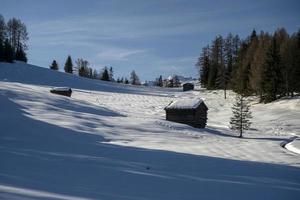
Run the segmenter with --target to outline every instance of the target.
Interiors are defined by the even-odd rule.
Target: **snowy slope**
[[[137,87],[114,83],[94,80],[80,77],[69,74],[51,70],[44,68],[19,62],[14,64],[4,63],[0,63],[1,69],[0,80],[7,82],[17,82],[36,85],[45,86],[59,87],[63,86],[80,89],[87,90],[99,90],[105,92],[115,92],[115,91],[119,93],[123,92],[130,93],[145,93],[144,87]]]
[[[231,107],[234,96],[231,92],[226,102],[222,97],[222,91],[208,91],[204,90],[181,93],[178,89],[162,89],[130,86],[85,79],[67,74],[21,63],[13,64],[0,64],[0,103],[1,107],[0,118],[1,125],[0,134],[0,199],[200,199],[300,199],[300,155],[281,147],[282,143],[288,140],[292,135],[299,134],[300,102],[298,98],[282,100],[267,105],[257,104],[253,100],[253,129],[240,140],[227,128],[231,112]],[[209,109],[208,118],[208,129],[197,129],[181,124],[165,121],[164,107],[176,99],[202,97]],[[48,91],[53,87],[71,87],[73,91],[72,98],[52,94]]]

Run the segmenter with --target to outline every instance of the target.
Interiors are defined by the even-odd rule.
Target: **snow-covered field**
[[[300,170],[299,139],[287,144],[297,150],[291,151],[280,146],[300,134],[300,98],[278,100],[270,104],[258,104],[254,96],[252,100],[253,124],[252,130],[245,134],[245,138],[239,139],[228,128],[234,94],[230,91],[228,99],[224,100],[222,91],[208,91],[200,89],[196,91],[182,92],[178,89],[167,89],[130,86],[86,79],[26,64],[0,64],[0,199],[146,199],[180,200],[191,199],[300,199]],[[208,126],[204,129],[197,129],[181,124],[166,121],[164,109],[172,100],[202,97],[208,108]],[[73,91],[71,98],[52,94],[48,91],[53,87],[71,87]]]

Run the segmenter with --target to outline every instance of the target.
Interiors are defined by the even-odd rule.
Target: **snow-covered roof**
[[[72,88],[68,87],[53,87],[52,90],[55,91],[68,91]]]
[[[182,99],[174,101],[168,105],[165,109],[196,109],[203,101],[202,99],[198,98],[194,98],[192,99]]]

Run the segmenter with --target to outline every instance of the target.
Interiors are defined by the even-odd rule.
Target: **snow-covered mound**
[[[300,154],[300,139],[298,138],[295,139],[287,144],[285,145],[285,149],[286,148],[291,151],[295,153]]]
[[[69,91],[72,89],[69,87],[54,87],[50,90],[56,91],[60,91],[62,92],[65,91],[63,92]]]
[[[300,199],[300,155],[281,147],[281,143],[289,140],[292,134],[299,134],[300,98],[282,100],[266,105],[252,103],[253,121],[253,129],[247,133],[243,139],[239,139],[228,128],[234,94],[229,92],[227,101],[223,99],[222,91],[208,91],[204,90],[184,92],[172,89],[137,87],[87,79],[22,63],[10,64],[0,62],[0,199],[127,199],[161,199],[165,200],[200,199]],[[172,101],[194,98],[203,98],[208,108],[208,129],[197,129],[181,124],[166,121],[164,108]],[[48,91],[53,87],[72,87],[73,92],[71,98],[52,94]]]

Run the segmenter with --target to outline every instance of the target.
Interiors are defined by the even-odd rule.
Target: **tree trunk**
[[[263,94],[261,90],[259,92],[260,99],[260,103],[263,102]]]
[[[242,131],[243,127],[242,125],[243,121],[242,115],[243,105],[243,99],[242,98],[244,97],[241,97],[241,101],[240,104],[241,102],[240,109],[240,133],[239,137],[242,138],[242,133],[243,129]]]

